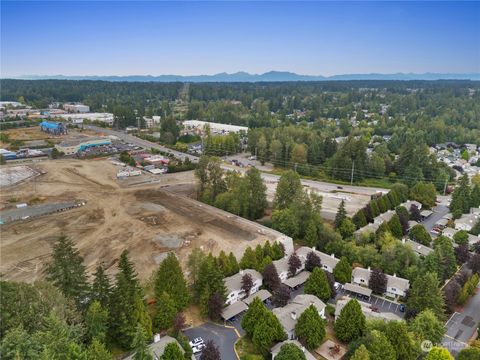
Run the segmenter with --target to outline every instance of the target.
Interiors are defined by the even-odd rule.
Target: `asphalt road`
[[[223,326],[208,322],[197,327],[186,330],[184,334],[188,337],[190,341],[198,337],[202,337],[204,341],[211,340],[216,344],[219,349],[221,357],[221,360],[238,360],[234,350],[234,345],[238,338],[238,337],[234,329],[223,327]],[[200,354],[195,357],[198,359]]]
[[[461,312],[455,312],[447,322],[446,325],[446,334],[443,339],[442,343],[444,347],[448,348],[451,353],[455,355],[466,346],[466,344],[473,335],[480,322],[480,284],[476,290],[475,294],[468,302]]]

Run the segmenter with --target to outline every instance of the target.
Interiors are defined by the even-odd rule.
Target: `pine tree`
[[[156,329],[163,330],[169,329],[173,325],[173,321],[177,312],[175,301],[171,297],[168,293],[164,292],[157,298],[156,304],[156,312],[154,322]]]
[[[244,329],[248,336],[252,337],[256,325],[258,320],[266,309],[264,305],[260,299],[257,296],[251,303],[248,309],[242,319],[241,323],[241,327]]]
[[[357,348],[355,352],[351,358],[349,359],[352,360],[370,360],[370,354],[365,346],[365,345],[361,344],[359,348]]]
[[[247,247],[239,264],[241,269],[257,269],[258,265],[258,260],[255,252],[250,246],[248,247]]]
[[[470,196],[470,192],[469,179],[467,174],[465,174],[458,180],[458,187],[454,191],[452,195],[452,199],[450,205],[450,210],[455,218],[460,218],[461,214],[468,213],[470,208],[470,203],[471,199]]]
[[[94,339],[87,349],[86,354],[86,360],[112,360],[113,358],[112,354],[111,354],[105,346],[104,343],[100,342],[98,339]]]
[[[319,346],[322,342],[326,335],[325,326],[324,322],[318,313],[317,309],[311,304],[300,316],[295,327],[295,334],[299,339],[301,343],[305,345],[309,349],[313,349]]]
[[[276,242],[272,245],[272,255],[271,257],[273,261],[281,259],[284,255],[284,250],[281,244],[282,243]]]
[[[183,353],[179,346],[174,342],[172,342],[166,345],[163,355],[160,358],[160,360],[185,360],[184,354]]]
[[[387,338],[384,334],[377,330],[373,330],[367,335],[366,339],[365,344],[370,356],[370,360],[396,360],[397,358],[396,352],[394,348]]]
[[[245,176],[247,180],[248,185],[249,199],[249,205],[248,218],[254,220],[262,217],[267,206],[267,193],[266,195],[267,188],[261,176],[260,172],[257,168],[253,167],[247,171]]]
[[[185,308],[189,300],[189,295],[186,281],[183,275],[183,272],[177,258],[174,253],[169,253],[166,258],[161,264],[155,275],[155,296],[158,301],[164,292],[168,294],[173,301],[178,312],[179,311]]]
[[[334,222],[335,226],[335,229],[338,229],[346,218],[347,218],[347,215],[345,206],[345,202],[343,199],[340,204],[337,212],[335,218]]]
[[[272,312],[268,310],[264,306],[264,310],[261,317],[258,319],[258,323],[256,324],[253,332],[252,341],[255,346],[264,354],[268,353],[271,347],[273,342],[277,342],[282,340],[285,338],[285,334],[283,328],[278,319]]]
[[[111,337],[115,339],[119,345],[126,349],[130,349],[136,332],[136,327],[139,322],[142,325],[147,337],[151,337],[151,321],[143,301],[143,296],[137,276],[137,275],[132,263],[128,260],[128,251],[124,250],[120,256],[119,265],[119,271],[116,275],[116,283],[112,293],[110,305],[111,333]]]
[[[366,321],[365,316],[362,311],[359,303],[354,299],[352,299],[344,306],[335,322],[334,327],[335,333],[338,339],[342,341],[347,342],[357,339],[362,336],[365,331],[366,327]]]
[[[134,351],[133,360],[153,360],[153,355],[150,350],[147,344],[147,339],[144,328],[141,324],[137,324],[134,337],[132,346]]]
[[[85,267],[83,264],[83,259],[79,254],[78,250],[75,248],[72,240],[63,235],[61,235],[53,246],[52,260],[46,267],[45,271],[47,280],[51,282],[68,298],[73,299],[78,307],[82,307],[84,302],[86,293],[88,288],[85,271]]]
[[[393,236],[394,236],[397,238],[402,238],[403,234],[402,224],[401,224],[399,216],[396,214],[395,213],[388,223],[388,226]]]
[[[341,283],[347,283],[351,281],[352,268],[348,261],[346,257],[341,257],[340,261],[337,264],[333,270],[333,274],[334,274],[336,280]]]
[[[386,328],[385,334],[391,344],[395,350],[397,355],[397,359],[413,360],[418,357],[418,347],[416,342],[413,336],[409,331],[406,322],[402,321],[391,321],[387,323]]]
[[[226,276],[231,276],[239,272],[240,268],[236,258],[232,252],[230,252],[228,258],[230,271],[228,275]]]
[[[108,311],[104,309],[99,301],[95,300],[91,302],[89,307],[85,315],[86,335],[89,342],[90,342],[96,339],[102,343],[105,343],[108,327]]]
[[[318,241],[317,226],[314,220],[313,219],[308,222],[308,223],[305,235],[305,239],[304,239],[307,245],[311,247],[316,246]]]
[[[442,294],[439,288],[437,277],[435,273],[425,273],[427,274],[418,276],[415,280],[410,291],[407,303],[407,308],[417,313],[430,308],[439,319],[443,319],[444,315],[444,302]]]
[[[324,270],[320,269],[321,268],[316,267],[311,274],[307,280],[305,284],[304,292],[307,294],[311,294],[314,295],[320,299],[325,302],[329,300],[331,296],[331,292],[329,283],[325,274]]]
[[[103,308],[107,308],[109,304],[112,288],[110,281],[107,275],[106,275],[103,263],[97,267],[95,272],[91,290],[90,294],[91,300],[98,300]]]
[[[358,229],[362,227],[367,225],[367,222],[364,209],[360,209],[353,217],[352,220],[356,227]]]
[[[306,360],[306,357],[304,353],[299,347],[294,344],[290,343],[285,343],[280,349],[279,353],[275,356],[275,359],[280,360]]]
[[[193,283],[194,288],[195,288],[197,283],[201,264],[202,264],[206,256],[204,252],[200,249],[198,248],[194,248],[191,252],[188,258],[187,265],[190,272],[191,279]]]

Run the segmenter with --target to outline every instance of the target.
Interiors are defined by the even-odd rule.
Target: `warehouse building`
[[[64,109],[69,112],[76,113],[88,113],[90,110],[89,106],[82,104],[64,104]]]
[[[70,141],[66,141],[55,145],[55,147],[59,152],[63,152],[66,155],[72,155],[78,153],[79,151],[83,151],[91,147],[109,145],[111,145],[111,140],[107,138],[90,138],[86,139],[79,139]]]

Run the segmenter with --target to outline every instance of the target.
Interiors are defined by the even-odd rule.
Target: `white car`
[[[197,346],[193,346],[192,349],[193,354],[197,354],[201,352],[202,352],[202,350],[207,346],[204,344],[198,344]]]
[[[247,159],[252,160],[257,160],[257,157],[255,156],[251,156]]]
[[[335,290],[338,291],[343,288],[342,284],[338,282],[335,282],[334,285]]]
[[[199,337],[189,342],[189,344],[192,348],[195,347],[199,346],[200,345],[204,345],[204,340],[200,337]]]

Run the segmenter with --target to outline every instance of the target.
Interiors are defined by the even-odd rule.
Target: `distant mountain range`
[[[480,80],[480,73],[425,73],[421,74],[409,73],[382,74],[378,73],[362,74],[348,74],[328,76],[302,75],[290,72],[275,71],[272,71],[261,74],[251,74],[246,72],[226,73],[220,73],[212,75],[196,75],[192,76],[172,75],[161,75],[157,76],[147,75],[111,76],[79,76],[57,75],[25,75],[12,78],[19,79],[32,80],[51,79],[74,80],[92,80],[115,81],[140,82],[269,82],[292,81],[320,81],[375,80],[460,80]]]

